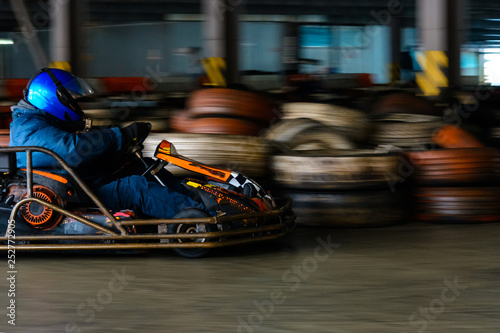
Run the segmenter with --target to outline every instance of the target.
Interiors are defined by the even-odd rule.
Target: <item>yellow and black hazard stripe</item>
[[[444,51],[425,51],[424,53],[417,56],[417,60],[423,72],[416,74],[416,82],[418,85],[424,96],[439,96],[442,88],[448,87],[448,78],[446,72],[448,65],[448,58]]]
[[[219,87],[226,87],[227,84],[226,79],[226,63],[224,58],[220,57],[210,57],[201,59],[202,66],[207,74],[209,81],[208,85]]]

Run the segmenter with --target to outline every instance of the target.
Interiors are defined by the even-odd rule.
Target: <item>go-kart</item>
[[[253,180],[238,172],[206,165],[177,154],[175,147],[169,142],[164,140],[157,147],[152,159],[142,159],[142,144],[137,144],[131,153],[144,163],[144,175],[151,175],[162,185],[161,170],[170,163],[193,172],[197,177],[182,180],[184,185],[209,206],[210,212],[193,208],[183,210],[171,219],[154,219],[129,210],[113,211],[105,207],[91,189],[61,157],[49,149],[34,146],[16,147],[0,147],[0,231],[2,235],[0,249],[31,250],[137,250],[170,248],[180,255],[189,258],[203,257],[213,248],[277,239],[291,232],[295,226],[295,217],[291,208],[291,198],[274,198]],[[37,170],[32,167],[34,151],[50,155],[58,164],[58,171]],[[16,155],[19,151],[26,154],[27,167],[19,170],[16,166]]]

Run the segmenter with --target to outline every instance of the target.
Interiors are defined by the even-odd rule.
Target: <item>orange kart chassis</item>
[[[26,170],[27,196],[15,204],[11,211],[7,229],[15,229],[15,223],[24,223],[20,221],[15,221],[16,214],[21,206],[29,202],[34,202],[47,207],[64,215],[96,229],[102,233],[97,235],[76,234],[72,235],[15,235],[15,250],[75,250],[134,249],[187,248],[215,248],[270,240],[280,238],[292,232],[295,226],[295,216],[291,209],[291,199],[284,199],[278,203],[279,207],[275,209],[259,212],[201,218],[165,219],[146,219],[118,220],[103,204],[92,191],[64,161],[61,157],[49,149],[33,146],[24,147],[0,147],[0,153],[8,153],[25,152],[27,164]],[[107,217],[114,229],[105,227],[58,206],[32,196],[33,190],[33,178],[32,157],[32,152],[41,152],[52,156],[92,201],[100,211]],[[191,234],[167,234],[151,233],[131,234],[127,230],[129,226],[165,225],[172,224],[207,224],[222,225],[236,221],[242,221],[248,225],[233,230],[219,231]],[[7,244],[8,238],[6,233],[0,240],[0,250],[6,250],[10,247]],[[168,239],[182,239],[183,243],[175,242],[159,242]],[[70,244],[51,243],[51,241],[71,241]],[[197,239],[206,239],[206,242],[196,242]],[[44,241],[40,245],[37,241]],[[96,243],[87,243],[94,240]]]

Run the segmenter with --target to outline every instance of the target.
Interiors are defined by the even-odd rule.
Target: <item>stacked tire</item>
[[[344,150],[330,153],[326,152],[314,152],[274,156],[272,165],[275,181],[285,187],[303,189],[332,190],[341,190],[364,189],[381,187],[386,184],[386,174],[387,172],[396,170],[399,162],[398,155],[386,153],[378,153],[372,150]]]
[[[494,119],[490,125],[490,127],[488,130],[489,138],[492,143],[492,145],[498,148],[500,148],[500,110],[496,109],[493,112],[493,117]]]
[[[347,138],[355,142],[361,142],[365,139],[369,125],[367,115],[361,111],[337,105],[318,103],[295,102],[293,103],[286,103],[282,105],[283,113],[283,119],[291,119],[304,118],[311,119],[331,127]]]
[[[370,108],[370,113],[376,115],[384,115],[394,113],[415,114],[436,116],[440,115],[439,112],[433,103],[422,97],[403,91],[396,92],[391,92],[377,98],[372,104]]]
[[[312,151],[354,149],[356,145],[333,127],[309,118],[297,118],[295,119],[284,119],[268,130],[264,133],[264,137],[275,146],[284,151]]]
[[[483,147],[485,148],[470,148],[440,149],[428,151],[414,152],[407,152],[406,155],[415,168],[414,179],[417,185],[422,186],[465,185],[485,185],[498,183],[499,177],[499,160],[500,156],[498,150],[494,148]]]
[[[433,144],[431,138],[436,130],[440,128],[443,123],[441,118],[437,116],[409,114],[401,113],[389,113],[389,114],[374,116],[372,119],[372,129],[369,138],[370,143],[376,146],[382,145],[399,147],[403,149],[412,149]]]
[[[500,126],[498,127],[494,127],[490,129],[490,138],[493,143],[494,146],[500,148]]]
[[[486,186],[476,187],[472,187],[429,187],[417,189],[415,194],[418,207],[416,216],[418,220],[428,222],[453,223],[475,223],[500,222],[500,210],[498,206],[500,199],[500,187],[496,186]]]
[[[461,223],[496,222],[500,221],[500,193],[499,189],[500,153],[496,148],[480,147],[474,148],[464,148],[442,149],[432,151],[412,152],[406,154],[414,169],[413,179],[416,185],[415,194],[415,215],[417,220],[441,223]]]
[[[144,143],[143,155],[149,157],[153,155],[158,144],[163,140],[167,140],[174,144],[179,154],[203,163],[240,172],[254,178],[265,178],[268,174],[269,167],[268,164],[270,153],[270,147],[268,143],[265,139],[257,137],[228,135],[208,134],[172,133],[151,133]],[[195,176],[196,175],[173,165],[168,165],[167,169],[175,175],[181,177]]]
[[[175,111],[171,117],[171,129],[180,133],[211,134],[219,134],[253,136],[261,134],[264,129],[269,127],[272,122],[277,120],[280,116],[270,100],[256,93],[234,89],[220,88],[210,88],[195,91],[190,95],[186,103],[186,109]]]
[[[359,227],[387,225],[402,222],[404,215],[403,196],[391,192],[387,184],[386,173],[397,172],[398,155],[367,150],[356,149],[356,144],[352,141],[362,138],[364,131],[363,114],[347,109],[348,116],[342,115],[341,108],[309,103],[290,103],[283,108],[284,114],[283,120],[274,126],[266,133],[266,137],[277,150],[272,158],[271,167],[274,183],[278,192],[292,198],[298,224],[304,226],[343,227]],[[354,127],[340,128],[351,123]],[[335,112],[339,112],[339,117],[334,118]],[[362,127],[356,120],[361,120]]]
[[[370,133],[368,136],[369,143],[375,146],[382,145],[399,147],[403,149],[413,149],[432,144],[431,137],[436,129],[440,127],[443,123],[443,117],[434,104],[422,97],[417,96],[404,92],[393,92],[378,98],[373,104],[370,109]]]

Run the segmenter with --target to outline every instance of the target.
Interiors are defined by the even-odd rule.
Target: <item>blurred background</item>
[[[300,222],[303,216],[316,216],[314,224],[383,224],[399,221],[418,204],[425,206],[425,214],[418,214],[419,219],[496,220],[500,213],[495,205],[485,205],[481,211],[466,205],[437,204],[428,187],[438,186],[452,188],[451,197],[457,197],[456,186],[479,187],[479,193],[494,202],[497,198],[495,189],[485,194],[483,187],[496,185],[498,174],[496,149],[500,133],[499,82],[500,54],[499,13],[493,1],[430,1],[282,1],[278,0],[102,1],[39,0],[35,1],[1,1],[0,46],[1,143],[7,146],[9,139],[10,106],[19,100],[29,77],[45,66],[67,69],[89,81],[96,93],[80,103],[88,116],[94,118],[94,124],[124,126],[134,121],[147,121],[153,124],[153,133],[146,143],[146,154],[151,154],[158,141],[166,137],[178,146],[179,152],[206,163],[239,170],[294,198]],[[343,220],[338,216],[352,215],[343,200],[355,206],[360,215],[358,221]],[[372,213],[385,205],[396,207],[390,214]],[[188,176],[185,171],[170,167],[177,176]]]
[[[25,316],[33,316],[38,305],[49,299],[45,315],[35,315],[35,321],[19,332],[70,332],[110,330],[161,332],[168,323],[178,331],[230,332],[425,332],[491,332],[498,331],[498,245],[500,210],[499,160],[500,126],[500,8],[496,0],[142,0],[0,0],[0,146],[9,145],[10,106],[18,102],[29,78],[44,66],[66,69],[90,82],[96,94],[79,102],[94,124],[125,126],[134,121],[150,121],[154,129],[145,143],[145,155],[151,155],[162,138],[173,142],[179,153],[209,164],[240,171],[262,183],[276,195],[292,197],[299,227],[291,238],[269,246],[222,251],[202,264],[182,261],[173,256],[126,257],[116,264],[115,258],[78,257],[69,274],[65,268],[73,257],[47,258],[24,256],[23,299]],[[114,273],[126,267],[137,280],[105,308],[109,316],[95,310],[96,318],[88,321],[76,309],[89,297],[98,296]],[[58,293],[39,292],[41,297],[31,296],[30,275],[59,280]],[[139,309],[149,319],[120,322],[121,314],[140,298],[159,307]],[[311,261],[317,247],[327,236],[341,247],[324,262]],[[193,309],[193,315],[168,301],[172,291],[161,283],[184,286],[188,275],[192,286],[175,289],[173,300]],[[271,293],[282,290],[289,301],[270,305]],[[177,177],[194,176],[183,170],[168,166]],[[162,316],[162,306],[177,315],[168,320]],[[89,275],[93,279],[84,281],[78,274]],[[300,274],[295,267],[303,267],[308,274]],[[55,268],[53,272],[44,268],[47,262]],[[55,285],[44,282],[47,291]],[[66,324],[76,321],[72,331]]]

